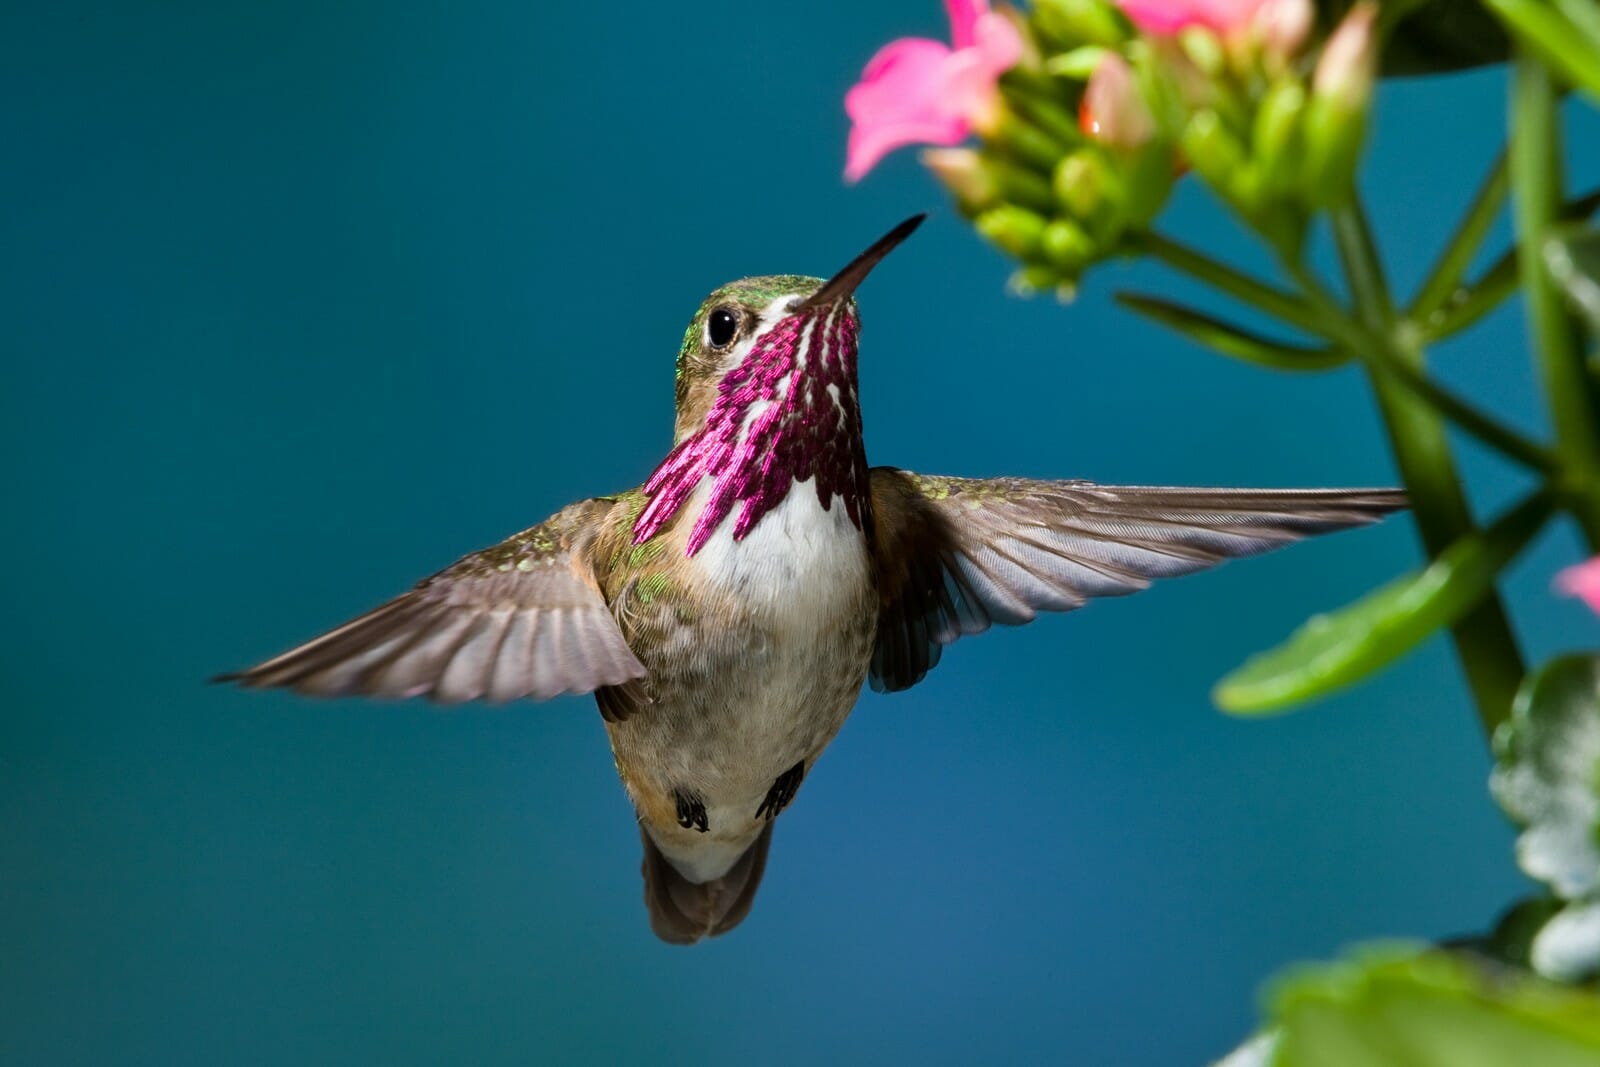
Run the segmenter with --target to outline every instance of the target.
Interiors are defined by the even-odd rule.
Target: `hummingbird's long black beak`
[[[926,214],[917,214],[899,224],[854,259],[830,279],[814,294],[799,304],[796,310],[832,305],[848,297],[879,261],[910,235],[926,218]]]

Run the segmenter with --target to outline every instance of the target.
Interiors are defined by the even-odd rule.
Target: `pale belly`
[[[777,779],[800,765],[807,770],[841,726],[858,697],[870,660],[878,610],[866,544],[838,501],[824,512],[809,484],[798,485],[737,544],[732,539],[730,517],[693,559],[697,594],[674,607],[672,619],[657,619],[656,640],[636,643],[635,650],[648,668],[655,701],[624,722],[608,726],[618,767],[648,830],[675,867],[692,880],[703,881],[722,875],[761,831],[770,814],[761,809]],[[705,828],[678,824],[677,797],[703,804]]]

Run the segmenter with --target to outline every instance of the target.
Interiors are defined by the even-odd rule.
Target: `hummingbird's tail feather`
[[[773,823],[767,822],[759,836],[724,875],[704,883],[692,883],[674,867],[642,826],[644,895],[653,932],[663,941],[674,944],[693,944],[707,937],[719,936],[733,929],[748,915],[763,875],[771,840]]]

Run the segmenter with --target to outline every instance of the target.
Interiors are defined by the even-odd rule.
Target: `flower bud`
[[[1316,208],[1341,202],[1350,192],[1365,132],[1367,109],[1376,72],[1377,56],[1372,28],[1378,9],[1365,0],[1355,5],[1325,45],[1314,74],[1312,92],[1304,121],[1305,156],[1303,174],[1308,203]]]
[[[1119,54],[1108,51],[1096,66],[1083,95],[1080,113],[1080,121],[1085,131],[1104,144],[1127,151],[1139,148],[1153,137],[1156,131],[1154,118],[1140,91],[1132,70]]]
[[[1183,152],[1193,168],[1214,189],[1226,193],[1236,172],[1244,166],[1247,156],[1244,145],[1225,125],[1216,111],[1208,108],[1193,113],[1180,138]]]
[[[1176,177],[1182,168],[1182,163],[1170,145],[1162,142],[1152,142],[1132,154],[1121,171],[1126,203],[1127,222],[1136,227],[1144,227],[1157,215],[1166,202]]]
[[[1071,147],[1027,119],[1010,106],[1002,105],[996,110],[994,123],[987,127],[975,127],[990,147],[999,150],[1025,164],[1046,173]]]
[[[1264,188],[1275,195],[1282,195],[1293,191],[1299,173],[1301,120],[1306,107],[1306,92],[1298,81],[1285,81],[1269,89],[1258,106],[1252,131],[1252,155],[1261,172]]]
[[[920,160],[953,195],[964,210],[975,212],[993,204],[999,198],[995,182],[982,166],[980,156],[975,150],[963,148],[925,149],[920,155]]]
[[[1070,303],[1075,298],[1077,287],[1076,275],[1066,276],[1054,268],[1041,264],[1029,264],[1012,274],[1008,287],[1018,296],[1031,297],[1043,292],[1052,292],[1061,303]]]
[[[1052,186],[1056,200],[1076,219],[1090,221],[1115,212],[1115,201],[1120,199],[1117,177],[1099,149],[1088,148],[1072,153],[1063,159],[1054,172]]]
[[[975,228],[987,239],[1014,257],[1026,260],[1037,256],[1046,222],[1039,214],[1013,204],[1001,204],[979,214],[975,220]]]
[[[1082,227],[1073,221],[1059,218],[1049,222],[1042,232],[1040,242],[1041,251],[1050,263],[1073,277],[1095,258],[1097,250],[1096,243]]]
[[[1005,201],[1015,202],[1040,211],[1053,211],[1054,201],[1049,184],[1037,174],[1002,160],[988,157],[972,149],[926,149],[921,155],[921,161],[954,196],[964,212],[971,215]]]
[[[1227,69],[1227,54],[1222,41],[1212,29],[1202,25],[1192,25],[1181,30],[1177,37],[1180,52],[1202,76],[1211,79],[1222,77]]]
[[[1033,6],[1033,20],[1043,36],[1065,49],[1085,44],[1094,44],[1112,47],[1122,44],[1131,37],[1131,26],[1120,11],[1106,0],[1038,0]]]
[[[1376,5],[1368,0],[1363,0],[1352,8],[1327,41],[1316,67],[1313,80],[1313,96],[1331,101],[1347,112],[1363,111],[1367,106],[1376,74],[1377,52],[1374,37],[1374,25],[1378,12]]]
[[[1311,0],[1263,0],[1252,17],[1252,32],[1260,45],[1268,70],[1276,75],[1288,69],[1290,59],[1303,47],[1314,24],[1315,12]]]

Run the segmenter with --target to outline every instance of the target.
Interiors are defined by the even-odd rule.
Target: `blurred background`
[[[719,1],[685,7],[504,3],[34,5],[6,12],[0,37],[0,308],[0,483],[5,599],[0,644],[0,1061],[17,1064],[650,1061],[1205,1063],[1250,1031],[1263,979],[1282,965],[1374,936],[1442,937],[1482,929],[1525,888],[1510,859],[1511,833],[1485,792],[1486,750],[1445,642],[1436,641],[1374,682],[1282,720],[1234,722],[1209,707],[1208,686],[1247,655],[1418,560],[1406,518],[959,644],[919,688],[863,701],[782,822],[755,912],[731,937],[684,951],[655,941],[642,906],[637,832],[588,697],[498,709],[317,702],[203,684],[339,622],[574,499],[638,484],[671,443],[672,361],[684,324],[707,290],[748,273],[829,273],[910,212],[934,216],[863,288],[862,395],[871,460],[936,473],[1208,484],[1341,485],[1391,482],[1386,446],[1357,371],[1297,379],[1221,361],[1112,307],[1114,287],[1184,296],[1193,289],[1151,265],[1098,270],[1073,306],[1007,296],[1005,263],[956,217],[909,152],[894,156],[856,189],[843,186],[844,92],[875,49],[897,35],[946,36],[936,0],[771,6]],[[1502,72],[1386,85],[1365,185],[1400,286],[1419,280],[1503,135]],[[1436,353],[1443,377],[1525,427],[1541,428],[1516,310]],[[1551,573],[1580,554],[1564,527],[1519,564],[1508,589],[1526,645],[1538,655],[1595,640],[1595,620],[1546,591]],[[1259,267],[1263,256],[1187,182],[1164,220],[1168,232]],[[1480,507],[1506,502],[1517,477],[1463,441]],[[1600,174],[1593,113],[1574,138],[1579,176]]]

